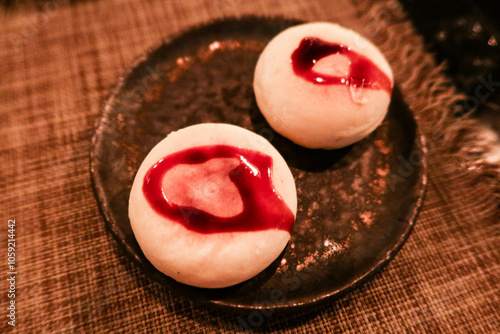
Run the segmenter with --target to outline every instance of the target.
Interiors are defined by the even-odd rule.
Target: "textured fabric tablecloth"
[[[498,333],[500,326],[499,250],[500,240],[498,209],[499,173],[495,167],[484,164],[481,159],[482,148],[475,143],[475,123],[465,117],[457,118],[452,115],[461,112],[460,99],[431,56],[425,52],[421,38],[416,35],[396,1],[339,1],[259,0],[180,1],[106,0],[74,3],[58,0],[43,6],[37,11],[3,11],[0,15],[0,225],[1,237],[0,332],[172,332],[236,332],[242,329],[240,319],[248,321],[249,314],[238,315],[205,309],[179,297],[155,283],[132,262],[106,228],[93,193],[89,173],[89,145],[101,104],[121,73],[138,57],[160,41],[191,27],[217,18],[247,14],[278,15],[305,20],[325,20],[334,21],[359,31],[377,44],[393,66],[395,77],[429,142],[429,184],[425,203],[412,235],[396,258],[369,282],[345,297],[308,312],[289,315],[265,314],[262,321],[251,321],[254,331],[376,333],[397,332]],[[7,324],[8,291],[7,234],[9,219],[16,219],[16,327]]]

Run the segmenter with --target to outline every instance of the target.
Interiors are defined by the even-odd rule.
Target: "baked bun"
[[[155,267],[166,275],[182,283],[203,288],[221,288],[237,284],[255,276],[271,264],[280,254],[288,243],[297,208],[297,199],[294,179],[286,163],[276,149],[264,138],[252,132],[236,126],[225,124],[200,124],[184,128],[170,134],[150,151],[137,172],[131,191],[129,203],[129,217],[134,234],[144,254]]]
[[[344,147],[362,139],[373,131],[382,121],[388,109],[393,85],[393,76],[390,66],[376,46],[355,32],[332,23],[319,22],[299,25],[286,29],[271,40],[261,54],[256,66],[254,80],[254,90],[258,106],[271,127],[297,144],[310,148],[334,149]]]

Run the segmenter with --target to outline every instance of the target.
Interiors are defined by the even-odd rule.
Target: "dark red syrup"
[[[355,88],[360,87],[384,90],[391,94],[392,88],[392,84],[391,79],[372,62],[368,58],[353,51],[348,47],[340,44],[326,42],[318,38],[312,37],[306,37],[300,43],[298,47],[291,55],[291,62],[295,74],[315,84],[340,85],[351,86]],[[319,73],[313,70],[315,63],[321,59],[331,55],[341,55],[346,56],[349,60],[350,66],[348,75],[343,77],[333,76]]]
[[[257,151],[224,145],[196,147],[176,152],[163,158],[150,168],[145,176],[142,190],[148,202],[157,213],[169,219],[184,225],[189,229],[201,233],[252,231],[278,229],[291,232],[294,220],[294,214],[273,187],[271,175],[272,167],[272,158]],[[243,209],[241,213],[231,217],[219,217],[193,207],[178,205],[167,199],[162,188],[163,178],[169,170],[180,164],[196,165],[218,158],[237,158],[240,164],[228,173],[224,171],[237,188],[243,203]],[[185,186],[189,187],[189,179],[186,179]]]

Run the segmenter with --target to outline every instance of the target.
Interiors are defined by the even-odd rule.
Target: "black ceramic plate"
[[[98,202],[109,228],[126,250],[149,275],[175,292],[199,302],[237,309],[294,309],[337,297],[357,287],[391,260],[409,236],[422,203],[426,181],[424,140],[418,133],[412,114],[396,86],[388,114],[382,125],[369,137],[345,149],[328,151],[306,149],[294,144],[272,131],[256,105],[252,85],[254,67],[262,49],[271,38],[282,30],[299,22],[278,18],[245,17],[237,19],[228,19],[193,29],[156,48],[141,59],[123,76],[103,107],[91,147],[91,173]],[[151,148],[172,131],[191,125],[206,122],[221,122],[235,124],[254,131],[266,137],[284,156],[295,178],[298,196],[298,212],[290,243],[280,257],[260,275],[234,287],[216,290],[195,288],[178,283],[159,272],[147,261],[134,237],[127,214],[129,193],[136,171]]]

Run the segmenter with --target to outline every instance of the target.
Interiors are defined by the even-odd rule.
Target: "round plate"
[[[337,297],[360,285],[392,259],[410,234],[423,200],[426,181],[424,138],[419,135],[411,112],[396,86],[387,117],[379,128],[367,138],[347,148],[338,150],[313,150],[298,146],[274,132],[265,121],[256,104],[252,86],[254,69],[258,56],[270,39],[284,29],[301,22],[280,18],[243,17],[214,22],[188,31],[168,42],[163,43],[138,61],[120,80],[103,107],[91,147],[91,173],[97,199],[106,222],[114,235],[126,250],[149,275],[175,292],[199,302],[236,309],[294,309]],[[181,284],[157,271],[144,256],[134,237],[127,214],[129,193],[135,174],[146,155],[157,143],[172,131],[191,125],[205,122],[219,122],[235,124],[256,132],[267,138],[280,152],[288,163],[295,178],[298,196],[298,211],[290,243],[279,258],[262,273],[250,280],[233,287],[221,289],[200,289]]]

